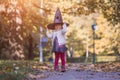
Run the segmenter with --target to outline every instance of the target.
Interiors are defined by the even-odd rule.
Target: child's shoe
[[[55,66],[54,69],[55,71],[59,71],[59,67],[57,66]]]
[[[66,72],[65,66],[62,66],[61,68],[61,72]]]

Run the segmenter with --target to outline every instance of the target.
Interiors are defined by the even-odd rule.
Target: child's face
[[[62,27],[61,24],[56,24],[55,26],[55,30],[59,30],[63,28]]]

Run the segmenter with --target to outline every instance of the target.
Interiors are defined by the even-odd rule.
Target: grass
[[[39,64],[37,61],[12,61],[6,60],[8,61],[2,61],[1,59],[0,64],[0,80],[28,80],[28,75],[29,73],[34,74],[35,72],[35,70],[33,70],[38,68],[36,67],[40,65]]]
[[[120,56],[96,56],[96,61],[98,64],[99,62],[115,62],[115,61],[120,61]],[[76,59],[74,56],[73,58],[67,58],[67,61],[71,63],[78,63],[79,62],[79,63],[84,63],[87,62],[87,63],[92,63],[92,59],[93,59],[92,56],[88,57],[88,59],[86,59],[86,57],[77,57]],[[87,61],[86,61],[87,60]]]
[[[45,65],[43,64],[48,64],[50,65],[49,61],[48,63],[42,63],[42,64],[37,61],[24,61],[26,60],[20,61],[16,61],[4,60],[0,60],[0,80],[29,80],[29,78],[28,74],[35,74],[37,73],[35,72],[40,70],[40,66]],[[104,56],[97,56],[97,60],[96,58],[97,62],[101,63],[100,62],[115,61],[118,59],[120,62],[120,58],[118,55],[117,57],[111,56],[112,57],[108,56],[110,57]],[[85,57],[82,57],[78,58],[67,58],[67,63],[85,63],[86,60]],[[92,63],[92,57],[89,57],[87,61],[87,63]]]

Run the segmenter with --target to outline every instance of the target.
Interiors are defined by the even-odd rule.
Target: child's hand
[[[63,26],[69,26],[69,24],[65,23],[64,22]]]
[[[46,26],[46,30],[48,31],[49,30]]]
[[[64,22],[63,26],[67,26],[66,22],[65,24]]]
[[[63,25],[63,28],[68,26],[67,25],[65,22]]]
[[[46,28],[46,31],[50,33],[51,33],[51,30],[48,28]]]

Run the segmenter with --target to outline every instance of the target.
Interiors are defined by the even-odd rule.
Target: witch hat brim
[[[47,25],[47,28],[52,30],[56,29],[55,28],[56,23],[51,23]],[[70,25],[67,23],[65,23],[68,27]],[[63,23],[61,23],[61,25],[65,24]]]
[[[47,28],[50,29],[54,30],[55,29],[55,25],[58,24],[59,24],[63,25],[64,23],[62,19],[61,13],[59,8],[57,8],[57,10],[55,14],[54,21],[54,23],[51,23],[47,25]],[[70,24],[66,23],[67,26],[70,26],[68,25]]]

